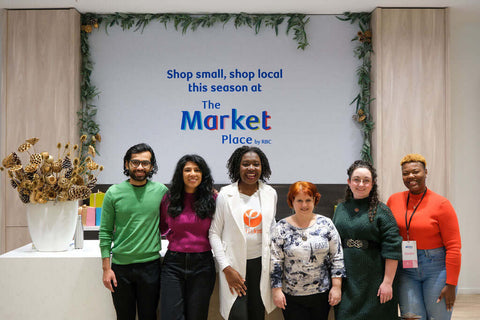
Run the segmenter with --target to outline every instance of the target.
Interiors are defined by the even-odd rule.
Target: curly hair
[[[197,216],[202,219],[209,217],[209,218],[213,217],[215,210],[215,200],[213,196],[213,186],[214,182],[209,168],[206,162],[201,156],[194,154],[183,155],[177,163],[171,182],[171,185],[167,196],[169,201],[168,212],[169,215],[174,218],[180,215],[184,208],[184,189],[185,185],[183,177],[183,171],[187,162],[194,162],[199,168],[202,174],[201,184],[195,189],[195,198],[193,208]]]
[[[403,157],[400,163],[401,166],[403,166],[403,164],[413,162],[417,162],[422,163],[424,168],[426,168],[426,159],[420,154],[407,154],[407,155]]]
[[[128,169],[125,164],[131,160],[133,154],[136,154],[148,151],[151,155],[151,159],[150,160],[152,169],[150,171],[147,175],[147,178],[151,178],[153,175],[157,173],[158,169],[154,152],[153,150],[148,144],[144,143],[139,143],[129,148],[126,153],[123,160],[123,166],[124,170],[123,173],[128,177],[130,173]]]
[[[236,149],[232,154],[229,159],[227,163],[227,167],[229,176],[232,182],[236,182],[240,180],[240,166],[242,158],[246,153],[250,152],[254,152],[259,156],[261,163],[261,174],[259,179],[264,182],[270,178],[271,172],[270,166],[267,158],[263,151],[257,147],[247,146],[243,146]]]
[[[294,199],[299,192],[303,192],[308,195],[314,198],[314,205],[317,205],[319,201],[321,196],[316,187],[314,183],[303,181],[298,181],[294,183],[289,187],[289,191],[287,195],[287,203],[290,208],[293,208],[293,203]]]
[[[372,176],[372,188],[370,192],[368,197],[369,207],[368,217],[370,222],[372,223],[377,211],[377,207],[379,203],[379,200],[377,188],[377,176],[375,168],[368,162],[363,160],[357,160],[349,167],[347,171],[348,179],[352,180],[351,179],[354,171],[359,168],[365,168],[369,170]],[[353,199],[353,193],[348,184],[347,186],[345,196],[345,201]]]

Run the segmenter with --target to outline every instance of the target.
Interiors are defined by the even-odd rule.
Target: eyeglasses
[[[363,181],[363,185],[367,186],[371,184],[373,182],[369,179],[362,179],[358,178],[354,178],[351,180],[353,184],[358,185],[360,185]]]
[[[140,166],[140,163],[144,169],[145,168],[146,168],[150,166],[151,164],[151,162],[149,161],[144,160],[144,161],[137,160],[133,159],[135,160],[130,160],[131,165],[136,168]]]

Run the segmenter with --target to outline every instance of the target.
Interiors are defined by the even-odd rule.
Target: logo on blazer
[[[251,209],[250,209],[246,211],[243,216],[244,222],[245,225],[252,228],[259,226],[262,220],[262,216],[260,212],[254,211]]]

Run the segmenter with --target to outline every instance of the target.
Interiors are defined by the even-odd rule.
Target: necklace
[[[315,216],[313,213],[312,215],[306,224],[304,223],[299,223],[299,220],[296,214],[292,218],[292,220],[298,229],[299,233],[301,232],[300,238],[301,236],[302,241],[307,241],[308,237],[308,230],[305,229],[309,228],[312,221]]]

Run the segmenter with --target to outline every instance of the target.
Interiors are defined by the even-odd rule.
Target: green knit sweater
[[[160,257],[161,244],[159,230],[159,207],[163,196],[168,190],[166,186],[160,183],[149,181],[143,186],[139,187],[131,185],[128,180],[119,184],[113,185],[107,190],[103,203],[100,229],[99,234],[101,254],[102,258],[110,257],[110,252],[112,252],[112,262],[121,265],[146,262],[154,260]]]

